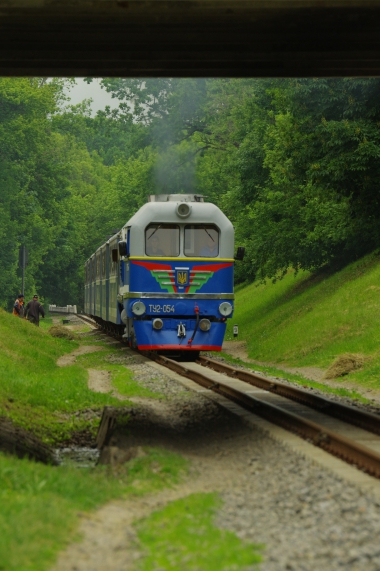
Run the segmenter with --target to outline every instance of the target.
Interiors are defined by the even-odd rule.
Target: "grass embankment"
[[[144,457],[133,460],[115,473],[105,467],[98,467],[88,470],[64,466],[54,467],[13,458],[0,453],[0,569],[5,571],[44,571],[50,569],[59,551],[76,538],[75,531],[78,525],[80,512],[92,510],[112,499],[155,491],[177,482],[187,467],[186,461],[177,455],[164,451],[153,450]]]
[[[281,366],[300,367],[309,366],[327,369],[339,356],[349,353],[365,358],[361,368],[335,380],[344,379],[372,389],[380,389],[380,258],[378,254],[371,254],[336,273],[320,272],[316,274],[301,272],[295,277],[291,272],[282,280],[275,283],[255,284],[239,288],[236,297],[236,310],[232,321],[239,325],[239,339],[246,340],[249,357],[260,362],[270,363],[281,370]],[[232,339],[232,323],[228,328],[227,338]]]
[[[0,453],[0,571],[46,571],[52,567],[58,552],[77,537],[77,529],[81,514],[95,509],[111,499],[151,493],[178,482],[188,470],[188,462],[176,454],[162,450],[149,450],[147,454],[115,469],[101,466],[91,469],[78,469],[73,466],[54,467],[19,459]],[[79,357],[74,365],[60,368],[55,364],[59,357],[77,348],[81,341],[52,337],[47,331],[52,321],[48,319],[41,321],[40,329],[0,310],[0,416],[5,416],[49,443],[57,445],[77,430],[96,429],[95,421],[82,419],[77,413],[86,409],[100,410],[104,405],[121,405],[120,401],[107,394],[91,392],[88,388],[86,367],[105,369],[110,373],[113,385],[126,397],[135,396],[163,397],[157,392],[152,392],[138,385],[133,379],[132,373],[117,361],[120,351],[88,336],[82,342],[87,345],[99,345],[99,351]],[[162,569],[179,569],[174,565],[177,560],[183,562],[185,567],[208,571],[212,569],[236,569],[235,561],[247,564],[257,561],[254,547],[242,543],[232,534],[216,529],[211,520],[218,503],[216,498],[199,496],[188,500],[185,506],[175,501],[162,511],[137,525],[141,546],[145,555],[140,561],[141,569],[150,569],[152,560],[160,561]],[[206,558],[198,554],[206,547],[212,549]]]
[[[6,416],[16,424],[32,432],[49,444],[58,443],[69,437],[74,432],[86,429],[96,431],[96,421],[74,413],[89,409],[100,410],[106,405],[120,405],[120,401],[108,394],[94,392],[88,389],[88,373],[86,367],[108,370],[112,380],[126,398],[133,396],[161,397],[160,395],[138,386],[134,380],[130,371],[120,364],[111,362],[114,357],[117,361],[118,350],[90,337],[86,337],[82,342],[87,345],[98,345],[100,351],[78,357],[74,365],[63,367],[57,366],[57,358],[79,347],[80,341],[53,337],[46,331],[51,325],[51,319],[41,320],[40,329],[25,320],[18,319],[0,310],[0,368],[1,372],[0,395],[0,416]]]
[[[64,354],[72,351],[79,346],[79,342],[50,336],[45,330],[49,323],[42,322],[40,329],[27,321],[15,317],[0,310],[0,368],[1,372],[0,395],[0,416],[6,416],[16,424],[33,432],[46,442],[52,444],[69,437],[75,431],[92,428],[91,422],[72,415],[78,411],[90,408],[99,409],[108,404],[120,404],[117,400],[106,394],[94,393],[87,388],[87,372],[84,367],[76,364],[68,367],[57,367],[56,360]]]
[[[177,455],[163,451],[152,450],[145,457],[136,459],[114,472],[106,467],[79,470],[69,466],[54,467],[19,459],[0,453],[0,568],[9,571],[41,571],[50,567],[58,551],[73,538],[78,522],[78,511],[88,511],[113,498],[153,491],[176,482],[187,467],[187,462]],[[96,429],[95,421],[82,419],[74,414],[86,409],[100,410],[105,405],[120,405],[120,401],[109,395],[90,391],[87,386],[88,373],[81,363],[59,368],[56,363],[59,357],[78,348],[79,341],[53,337],[46,331],[51,324],[49,319],[43,320],[40,329],[26,321],[18,319],[0,310],[0,416],[6,416],[16,424],[32,432],[48,443],[58,445],[60,440],[68,438],[75,430]],[[94,353],[93,368],[105,368],[120,381],[124,381],[126,395],[131,374],[125,367],[107,362],[115,351],[98,342],[102,351]],[[137,390],[132,381],[130,393],[136,394]],[[86,344],[95,342],[90,337]]]

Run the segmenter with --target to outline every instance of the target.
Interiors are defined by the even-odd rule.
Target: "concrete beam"
[[[122,0],[0,0],[0,76],[91,76],[158,77],[162,76],[193,77],[253,77],[380,76],[380,0]]]

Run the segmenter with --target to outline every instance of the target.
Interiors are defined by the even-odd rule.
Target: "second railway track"
[[[215,392],[274,424],[278,425],[296,434],[307,441],[371,475],[380,479],[380,416],[316,395],[297,387],[274,381],[239,368],[235,368],[207,357],[200,357],[199,362],[178,362],[161,355],[149,352],[143,352],[144,355],[183,376],[194,381],[207,389]]]

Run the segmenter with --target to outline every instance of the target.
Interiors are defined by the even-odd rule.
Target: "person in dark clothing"
[[[32,300],[27,303],[25,310],[25,316],[30,322],[35,324],[35,325],[39,326],[39,320],[40,314],[44,319],[45,313],[43,307],[38,300],[38,296],[39,295],[35,294]]]

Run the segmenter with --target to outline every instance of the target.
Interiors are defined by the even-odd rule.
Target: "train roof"
[[[142,206],[126,223],[121,230],[108,238],[103,244],[99,246],[86,262],[90,260],[97,252],[104,248],[107,243],[111,242],[116,238],[123,238],[126,234],[126,228],[131,228],[134,240],[143,244],[145,228],[150,224],[158,223],[179,224],[179,223],[192,224],[213,223],[217,225],[222,232],[221,245],[223,250],[225,243],[228,250],[232,249],[229,245],[233,239],[234,230],[231,222],[217,206],[210,202],[204,202],[204,195],[194,194],[160,194],[158,195],[149,195],[147,203]],[[229,257],[233,257],[233,251],[227,253]]]
[[[160,194],[156,195],[150,195],[148,198],[148,202],[179,202],[177,201],[184,202],[204,202],[204,196],[197,194]]]
[[[173,194],[171,195],[157,195],[150,201],[141,207],[126,223],[123,228],[129,227],[133,228],[136,226],[145,228],[149,223],[184,223],[188,224],[215,223],[222,230],[232,227],[231,223],[221,210],[213,203],[204,202],[203,197],[199,195],[189,195]]]

